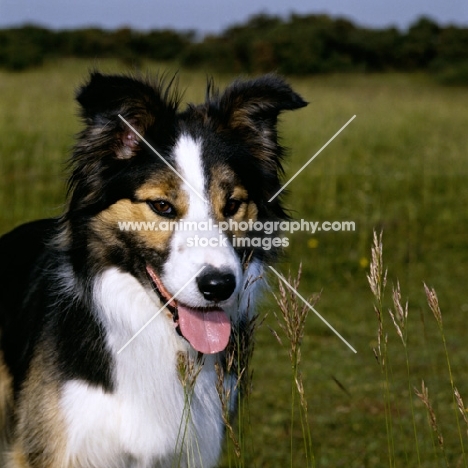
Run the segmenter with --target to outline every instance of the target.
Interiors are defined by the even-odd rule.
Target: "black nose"
[[[198,287],[206,300],[218,302],[228,299],[234,291],[236,286],[236,282],[235,277],[232,273],[220,270],[216,268],[207,266],[196,279]]]

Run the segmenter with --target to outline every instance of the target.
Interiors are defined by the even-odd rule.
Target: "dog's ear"
[[[227,88],[221,96],[217,97],[220,114],[217,116],[223,119],[223,123],[226,127],[247,134],[251,134],[261,138],[266,145],[276,144],[276,127],[278,116],[282,111],[298,109],[307,105],[300,95],[293,91],[291,87],[281,77],[270,74],[252,80],[235,82]]]
[[[221,96],[217,91],[211,91],[212,85],[208,85],[208,104],[209,112],[216,123],[219,131],[235,132],[235,138],[244,142],[248,147],[251,153],[272,173],[281,172],[281,160],[283,153],[283,148],[278,144],[277,129],[278,116],[282,111],[298,109],[306,106],[307,102],[302,99],[283,78],[273,74],[268,74],[255,79],[244,81],[236,81],[227,88]]]
[[[236,81],[225,90],[220,96],[217,91],[211,91],[209,84],[207,101],[209,115],[218,131],[234,141],[238,141],[246,146],[250,157],[246,158],[239,154],[232,160],[250,168],[250,173],[255,174],[256,181],[252,185],[254,190],[261,192],[258,198],[258,203],[269,199],[280,187],[280,177],[283,171],[281,162],[285,150],[278,141],[277,128],[278,115],[283,111],[298,109],[307,105],[300,95],[296,93],[286,81],[280,77],[271,74],[247,81]],[[286,216],[280,202],[280,196],[271,203],[264,203],[265,210],[281,218]]]
[[[177,103],[170,95],[170,85],[163,91],[163,83],[151,83],[126,76],[112,75],[103,75],[95,71],[91,75],[88,83],[79,89],[76,98],[81,107],[81,114],[87,125],[86,138],[89,144],[89,139],[97,139],[96,143],[106,142],[108,148],[113,148],[114,156],[119,159],[129,159],[137,153],[139,142],[139,138],[134,130],[141,134],[152,125],[159,122],[161,126],[165,126],[175,111]]]

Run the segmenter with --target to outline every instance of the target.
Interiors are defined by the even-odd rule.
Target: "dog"
[[[270,75],[235,81],[221,93],[209,79],[204,103],[183,108],[175,80],[124,75],[105,75],[95,70],[76,94],[84,125],[71,154],[67,204],[62,216],[23,224],[0,238],[0,316],[1,338],[0,389],[0,421],[4,433],[1,465],[10,468],[116,468],[215,467],[221,454],[227,411],[233,413],[239,377],[227,363],[227,353],[232,351],[251,318],[265,264],[276,257],[282,246],[238,245],[233,241],[262,235],[233,228],[240,222],[288,219],[280,196],[268,201],[281,187],[282,161],[285,151],[278,140],[277,123],[280,112],[302,108],[306,103],[281,77]],[[192,230],[175,229],[182,221],[192,223]],[[223,387],[230,400],[227,405],[222,402]],[[231,228],[221,231],[215,227],[223,222]]]

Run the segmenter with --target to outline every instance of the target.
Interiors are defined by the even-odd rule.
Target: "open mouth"
[[[178,332],[187,340],[194,349],[204,354],[213,354],[224,350],[228,344],[231,331],[231,325],[228,317],[224,310],[218,307],[210,307],[206,308],[192,307],[181,303],[173,298],[164,285],[159,277],[151,267],[147,265],[146,270],[152,281],[156,292],[171,313]]]

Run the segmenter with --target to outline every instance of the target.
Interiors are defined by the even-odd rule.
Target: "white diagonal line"
[[[158,311],[158,312],[145,323],[125,344],[124,346],[117,351],[117,354],[120,354],[139,334],[159,315],[171,302],[173,300],[190,284],[190,282],[206,267],[204,266],[198,270],[186,283],[183,287],[178,290]]]
[[[357,117],[355,115],[337,132],[336,132],[334,136],[329,139],[327,143],[322,146],[314,155],[314,156],[307,161],[275,194],[267,201],[270,202],[276,198],[299,174],[314,160],[316,156],[318,156],[337,136]]]
[[[317,312],[313,306],[309,304],[303,296],[292,286],[288,282],[284,277],[271,266],[269,267],[279,278],[282,282],[302,300],[306,306],[316,314],[335,334],[355,353],[357,353],[356,349],[350,345],[336,329],[325,319]]]
[[[190,187],[193,191],[202,201],[207,202],[207,201],[188,181],[168,162],[149,142],[129,123],[122,115],[118,114],[119,118],[143,141],[170,169],[183,181]]]

